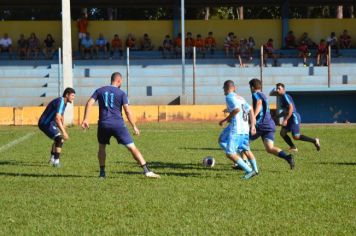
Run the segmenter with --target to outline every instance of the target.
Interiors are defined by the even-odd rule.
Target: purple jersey
[[[51,101],[47,106],[45,110],[41,116],[39,120],[39,124],[40,126],[47,125],[52,121],[55,121],[55,117],[58,112],[61,116],[63,116],[66,106],[66,105],[62,96]]]
[[[118,127],[124,127],[125,125],[122,116],[122,105],[128,104],[128,100],[127,96],[119,87],[111,86],[105,86],[97,89],[91,97],[96,101],[98,101],[99,107],[99,125],[111,126]]]
[[[261,92],[256,92],[252,94],[253,106],[254,110],[256,109],[257,103],[260,99],[262,102],[262,107],[259,113],[254,115],[256,115],[256,127],[258,130],[265,131],[274,131],[275,129],[275,124],[271,116],[267,97]]]
[[[297,110],[293,100],[291,96],[288,94],[286,93],[279,98],[281,98],[280,102],[281,100],[281,106],[284,112],[287,113],[289,109],[289,106],[292,105],[293,105],[293,113],[292,117],[297,114]]]

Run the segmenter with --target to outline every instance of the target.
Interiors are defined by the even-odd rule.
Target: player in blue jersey
[[[51,151],[50,163],[55,167],[59,167],[60,165],[59,161],[62,148],[64,141],[68,139],[69,137],[65,129],[64,124],[64,113],[67,103],[72,103],[75,98],[75,89],[67,87],[63,92],[63,96],[55,99],[50,102],[41,116],[39,120],[38,125],[41,131],[45,133],[49,138],[55,140],[52,146]]]
[[[253,112],[250,106],[245,100],[245,99],[235,93],[236,88],[232,80],[226,80],[223,87],[226,98],[227,112],[230,114],[224,119],[219,122],[219,125],[222,126],[226,123],[230,123],[222,132],[219,138],[219,144],[224,151],[227,157],[235,164],[236,164],[244,170],[246,174],[243,178],[245,179],[249,179],[258,174],[258,167],[254,156],[249,147],[249,131],[250,133],[249,119],[251,124],[251,133],[255,134],[255,120]],[[252,169],[245,163],[241,157],[244,153],[247,156],[253,168]]]
[[[276,86],[276,90],[281,100],[281,105],[283,112],[279,115],[283,117],[282,128],[280,134],[285,141],[290,147],[290,151],[298,151],[297,147],[294,144],[291,139],[286,133],[291,132],[294,140],[299,140],[313,143],[317,151],[321,150],[320,149],[320,140],[317,138],[311,138],[307,136],[300,133],[300,128],[301,118],[297,110],[293,100],[291,96],[287,94],[285,89],[285,85],[279,82]]]
[[[102,87],[96,90],[87,103],[85,109],[84,119],[82,123],[82,128],[85,129],[89,128],[89,121],[88,121],[90,109],[96,101],[98,101],[99,107],[99,116],[97,136],[99,144],[98,158],[99,160],[100,171],[99,178],[105,178],[106,145],[110,144],[110,139],[113,135],[119,144],[124,145],[132,154],[137,163],[142,166],[146,177],[155,178],[160,178],[160,176],[151,171],[148,167],[142,155],[135,145],[131,137],[122,117],[122,108],[123,108],[129,123],[133,126],[134,134],[139,136],[140,132],[133,120],[132,114],[129,107],[127,95],[120,89],[122,82],[122,77],[120,73],[116,72],[111,75],[111,85]]]
[[[279,148],[274,146],[275,134],[275,124],[271,116],[269,106],[268,100],[265,94],[261,93],[262,84],[260,80],[255,78],[249,81],[250,88],[252,95],[254,113],[256,120],[256,134],[249,137],[252,141],[257,139],[261,136],[266,151],[269,153],[281,158],[287,161],[291,169],[293,169],[295,165],[294,159],[291,154],[288,154]]]

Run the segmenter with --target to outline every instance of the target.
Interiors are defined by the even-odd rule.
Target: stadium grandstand
[[[316,5],[334,5],[336,1],[308,0],[266,1],[262,0],[240,1],[229,1],[195,0],[185,1],[141,0],[133,1],[111,0],[72,0],[69,7],[69,1],[54,1],[53,6],[62,9],[63,20],[4,20],[0,22],[0,35],[3,39],[8,37],[12,39],[12,50],[3,50],[0,54],[0,107],[15,109],[42,106],[61,94],[66,86],[73,86],[77,92],[76,106],[83,106],[95,88],[107,84],[112,72],[119,71],[125,76],[123,88],[129,96],[131,104],[139,106],[182,105],[224,105],[221,86],[225,80],[232,79],[238,84],[238,93],[247,98],[251,97],[248,82],[251,78],[260,78],[263,82],[263,91],[270,94],[270,99],[273,109],[278,109],[278,100],[273,96],[275,84],[279,82],[286,84],[288,91],[294,96],[305,123],[356,122],[356,113],[353,108],[356,97],[356,22],[355,18],[333,19],[289,19],[289,10],[290,6],[304,6],[312,3]],[[81,45],[78,37],[77,20],[80,16],[71,14],[71,8],[75,9],[89,7],[106,7],[145,8],[153,5],[173,8],[173,20],[90,20],[87,29],[95,45],[100,34],[106,39],[103,51],[94,45],[92,50],[80,50]],[[232,5],[257,6],[271,5],[271,3],[280,6],[282,18],[278,19],[265,19],[223,20],[219,19],[199,20],[185,19],[180,9],[199,6],[228,6]],[[316,58],[318,51],[316,45],[322,39],[327,39],[332,31],[339,37],[345,29],[352,39],[350,48],[332,48],[326,60],[318,65]],[[217,43],[213,54],[209,50],[203,54],[190,52],[185,37],[190,31],[195,39],[199,33],[205,38],[212,32]],[[48,52],[40,46],[29,49],[22,55],[19,39],[22,33],[28,39],[32,33],[36,34],[41,45],[49,33],[55,40],[54,52]],[[288,48],[286,38],[291,31],[298,40],[305,31],[315,43],[308,52],[306,64],[299,56],[300,51],[297,45],[293,48]],[[21,0],[13,0],[0,2],[0,9],[24,9],[30,6],[48,6],[48,1],[38,0],[29,1]],[[136,36],[138,46],[145,32],[150,37],[151,50],[144,50],[141,46],[126,48],[126,37],[130,34]],[[178,33],[182,33],[180,39],[182,43],[181,50],[171,51],[165,56],[162,43],[166,35],[170,35],[173,45]],[[226,48],[226,40],[229,32],[234,32],[238,40],[236,48],[239,53],[233,52],[229,55],[230,48]],[[111,50],[111,42],[116,33],[120,36],[124,44],[122,54]],[[241,44],[250,37],[254,37],[254,51],[242,50]],[[265,46],[269,38],[273,39],[274,47],[272,57]],[[336,3],[348,5],[354,2],[344,0]],[[37,123],[35,117],[27,123]],[[12,124],[17,122],[3,121],[2,123]],[[235,54],[241,57],[242,63],[238,60]]]

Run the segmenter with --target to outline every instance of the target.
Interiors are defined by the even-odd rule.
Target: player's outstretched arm
[[[255,128],[256,123],[256,119],[253,109],[250,109],[249,114],[250,125],[251,129],[250,127],[251,133],[252,135],[256,134],[256,126]]]
[[[126,116],[129,122],[133,128],[134,130],[134,134],[136,135],[140,135],[140,132],[136,125],[134,121],[133,116],[128,104],[127,104],[123,105],[123,106],[125,113]]]
[[[81,125],[83,129],[87,129],[89,128],[89,124],[88,117],[89,119],[90,110],[93,105],[95,102],[96,101],[92,98],[90,98],[86,104],[85,108],[84,117],[84,118]]]
[[[61,116],[58,112],[55,117],[55,121],[57,126],[60,130],[62,132],[63,136],[63,137],[66,141],[69,137],[64,127],[63,119],[62,114]]]
[[[235,109],[231,112],[229,114],[227,117],[219,122],[219,125],[222,126],[227,122],[230,122],[231,118],[235,116],[240,110],[241,109],[237,108]]]

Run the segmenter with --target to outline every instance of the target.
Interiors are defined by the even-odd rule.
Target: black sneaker
[[[99,176],[100,179],[104,179],[106,176],[105,171],[100,171]]]
[[[287,156],[286,159],[286,160],[290,166],[290,169],[293,170],[295,166],[295,162],[293,157],[291,154]]]

